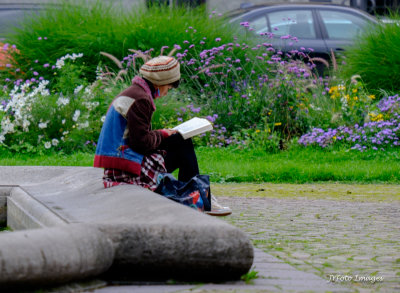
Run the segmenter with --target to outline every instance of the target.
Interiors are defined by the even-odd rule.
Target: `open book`
[[[213,128],[212,124],[206,119],[202,118],[195,117],[173,128],[173,130],[177,130],[182,136],[185,139],[189,138],[202,133],[212,130]]]

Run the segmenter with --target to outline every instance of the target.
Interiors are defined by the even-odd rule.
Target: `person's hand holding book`
[[[178,132],[177,130],[169,129],[162,129],[163,132],[168,134],[168,136],[170,136]]]

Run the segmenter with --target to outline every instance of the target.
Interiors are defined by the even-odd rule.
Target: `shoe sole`
[[[207,211],[203,212],[211,216],[227,216],[233,213],[231,212],[233,211],[218,210],[220,211],[216,210],[218,211]]]

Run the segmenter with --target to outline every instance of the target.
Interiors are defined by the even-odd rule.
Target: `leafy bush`
[[[347,65],[343,68],[346,78],[356,74],[361,76],[366,85],[370,90],[374,90],[376,95],[381,94],[380,90],[395,92],[400,90],[400,68],[398,65],[400,61],[400,32],[398,24],[400,17],[395,15],[393,23],[379,25],[375,28],[368,29],[356,42],[354,47],[348,49],[346,53],[346,59]]]
[[[75,0],[73,1],[63,1],[61,7],[46,9],[25,22],[22,27],[8,38],[10,43],[17,47],[21,55],[15,52],[14,56],[15,62],[14,68],[19,71],[21,78],[25,78],[35,72],[40,72],[41,76],[48,80],[52,78],[54,62],[61,56],[78,52],[84,53],[85,74],[89,80],[93,80],[95,76],[95,70],[100,61],[107,62],[99,53],[102,51],[107,52],[121,59],[129,53],[128,49],[147,50],[154,50],[153,54],[158,55],[162,46],[167,46],[172,49],[175,44],[182,44],[182,51],[189,46],[183,42],[189,39],[197,45],[202,41],[209,45],[216,44],[215,40],[217,37],[230,36],[233,32],[229,26],[224,25],[223,19],[215,15],[210,18],[202,8],[194,9],[159,7],[153,7],[148,10],[142,6],[136,6],[130,11],[120,4],[103,1],[93,1]],[[193,29],[183,29],[190,27]]]
[[[102,122],[101,118],[106,112],[108,104],[113,97],[113,93],[106,94],[101,87],[101,81],[89,85],[86,80],[80,77],[83,67],[76,59],[81,58],[80,54],[66,56],[58,65],[54,88],[59,88],[60,92],[50,91],[48,87],[49,81],[43,79],[23,82],[19,79],[11,90],[4,86],[2,95],[9,95],[9,100],[3,100],[0,110],[0,144],[9,150],[22,153],[26,152],[30,153],[43,152],[47,150],[53,150],[69,152],[91,148],[97,141]]]
[[[153,129],[172,127],[195,116],[204,116],[214,123],[214,130],[194,139],[196,144],[220,147],[232,145],[238,148],[255,148],[272,153],[288,146],[288,142],[315,128],[299,140],[301,144],[326,146],[346,141],[346,146],[353,147],[356,141],[361,148],[372,146],[378,148],[370,139],[374,137],[386,145],[386,139],[381,141],[376,136],[380,128],[385,127],[392,131],[388,140],[394,147],[399,135],[395,126],[394,116],[373,105],[376,101],[359,79],[323,79],[313,75],[313,64],[306,64],[301,60],[306,56],[304,48],[285,54],[273,48],[267,39],[273,36],[267,33],[258,45],[254,39],[245,40],[246,34],[239,34],[237,38],[229,26],[220,26],[223,20],[214,14],[209,17],[192,10],[155,8],[145,13],[141,11],[125,12],[117,17],[115,8],[105,9],[103,2],[96,2],[92,9],[65,4],[65,14],[71,16],[73,20],[66,20],[64,14],[57,10],[48,10],[44,16],[32,21],[32,28],[15,35],[20,54],[15,51],[15,59],[20,58],[16,64],[22,64],[23,59],[36,61],[26,62],[24,68],[8,67],[0,73],[5,78],[1,81],[0,96],[1,104],[0,111],[0,144],[11,150],[19,152],[42,152],[49,150],[68,152],[93,148],[101,128],[101,120],[115,95],[130,85],[132,77],[138,74],[139,66],[152,55],[173,51],[180,62],[183,79],[182,86],[167,97],[156,101],[157,109],[153,118]],[[90,25],[93,35],[80,36],[65,44],[71,30],[65,24],[72,25],[71,32],[87,34],[79,29]],[[78,17],[87,17],[80,25],[73,24],[74,11]],[[35,42],[34,46],[26,44],[23,36]],[[57,27],[49,28],[48,20],[54,21]],[[296,42],[296,37],[282,36],[289,41]],[[24,79],[16,77],[23,71]],[[386,124],[379,124],[383,118]],[[169,26],[164,25],[167,19]]]

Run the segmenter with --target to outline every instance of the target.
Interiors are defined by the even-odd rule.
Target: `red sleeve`
[[[148,100],[144,99],[139,99],[133,103],[129,110],[127,114],[127,118],[129,134],[129,147],[134,150],[142,154],[146,154],[156,150],[161,143],[164,137],[161,131],[157,130],[151,130],[151,120],[153,112],[153,108],[151,104]]]

